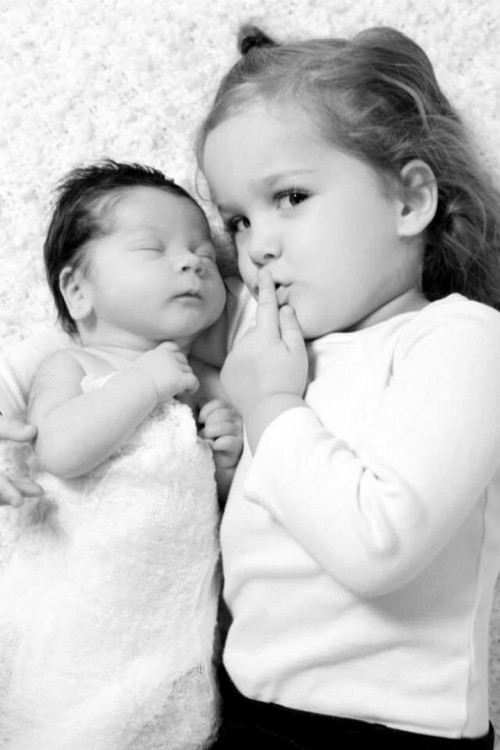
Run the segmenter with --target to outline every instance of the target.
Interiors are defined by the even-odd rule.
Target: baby
[[[194,198],[158,171],[138,165],[108,161],[73,171],[62,184],[45,243],[46,272],[62,326],[74,339],[73,345],[49,356],[38,369],[31,392],[28,418],[38,431],[35,448],[43,499],[27,500],[20,511],[12,553],[0,573],[0,745],[11,750],[57,750],[194,749],[208,746],[217,728],[218,700],[212,671],[218,594],[218,509],[216,480],[224,494],[240,454],[242,441],[239,416],[224,401],[216,369],[189,358],[193,340],[217,321],[224,310],[226,296],[206,218]],[[198,434],[195,415],[204,428]]]

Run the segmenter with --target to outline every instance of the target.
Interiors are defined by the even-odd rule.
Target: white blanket
[[[427,51],[445,90],[471,126],[486,159],[500,181],[500,0],[241,0],[50,0],[0,0],[0,269],[0,340],[3,345],[37,333],[53,321],[53,308],[44,280],[41,249],[54,185],[71,167],[105,156],[148,163],[159,168],[192,190],[198,182],[202,197],[208,195],[202,180],[197,178],[192,147],[198,124],[214,93],[217,81],[236,58],[236,33],[240,22],[253,18],[278,38],[318,35],[349,35],[369,25],[391,24],[414,37]],[[492,634],[492,718],[500,732],[500,595],[498,596]]]

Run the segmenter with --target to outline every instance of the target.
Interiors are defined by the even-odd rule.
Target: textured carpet
[[[53,312],[42,274],[41,247],[53,185],[71,167],[103,156],[144,162],[158,167],[191,189],[196,179],[192,147],[196,127],[222,73],[235,58],[235,36],[239,23],[253,17],[277,37],[351,34],[369,25],[391,24],[413,36],[429,53],[443,86],[471,126],[485,159],[500,178],[500,0],[279,0],[210,0],[0,0],[0,341],[3,345],[34,333],[52,322]],[[491,637],[491,704],[493,721],[500,732],[500,591],[496,597]]]

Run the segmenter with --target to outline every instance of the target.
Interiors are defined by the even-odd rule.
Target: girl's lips
[[[280,307],[288,303],[290,289],[289,285],[283,285],[275,282],[275,290],[278,306]],[[256,285],[251,291],[253,297],[258,301],[258,286]]]
[[[289,286],[276,285],[276,295],[279,307],[287,304],[289,296]]]

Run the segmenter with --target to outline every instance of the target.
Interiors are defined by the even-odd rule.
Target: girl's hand
[[[235,468],[241,455],[243,444],[243,432],[242,419],[236,410],[229,404],[221,399],[214,399],[204,404],[199,413],[198,420],[203,426],[199,433],[201,437],[211,440],[214,454],[214,461],[217,466],[223,469],[230,469]]]
[[[0,505],[10,505],[14,507],[18,507],[22,505],[25,497],[38,497],[42,495],[42,488],[27,477],[21,477],[12,479],[0,474]],[[0,415],[0,439],[18,442],[30,442],[36,437],[36,429],[34,426],[25,424],[19,421]]]
[[[171,342],[164,342],[154,349],[144,353],[134,362],[134,366],[140,368],[148,374],[153,382],[158,395],[158,400],[161,401],[186,392],[193,393],[198,389],[199,383],[190,366],[186,357],[176,344]]]
[[[308,358],[303,336],[291,306],[278,307],[274,284],[268,271],[263,268],[259,273],[259,292],[255,326],[243,336],[230,353],[221,372],[221,383],[231,401],[242,415],[247,432],[250,447],[253,451],[267,425],[283,412],[297,406],[303,406],[302,396],[306,388],[308,372]]]
[[[255,326],[242,337],[229,354],[221,373],[222,384],[231,400],[244,417],[266,398],[283,395],[290,395],[301,398],[306,387],[308,368],[307,352],[301,331],[293,310],[290,306],[278,308],[274,285],[268,271],[263,268],[259,273],[259,292]]]

